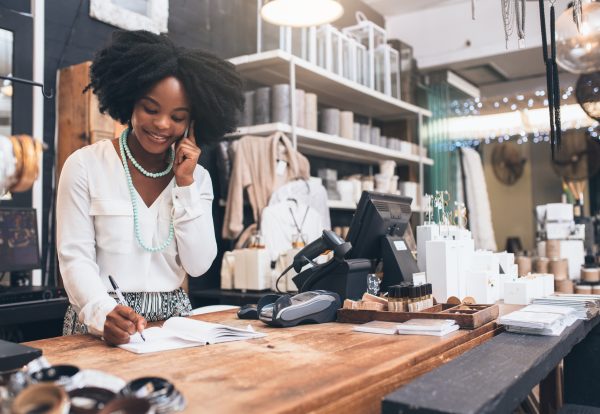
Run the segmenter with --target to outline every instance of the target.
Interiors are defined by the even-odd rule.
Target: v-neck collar
[[[133,184],[132,184],[135,196],[137,196],[138,206],[142,205],[146,210],[150,210],[154,209],[157,204],[164,196],[167,190],[172,187],[175,179],[174,175],[169,182],[152,203],[150,206],[147,205]],[[120,154],[117,150],[111,140],[108,141],[112,149],[112,152],[116,158],[116,160],[120,166],[120,170],[122,174],[122,178],[124,181],[127,188],[128,186],[127,179],[125,173],[125,171]],[[128,187],[126,192],[130,193]]]

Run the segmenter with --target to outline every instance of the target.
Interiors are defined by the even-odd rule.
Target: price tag
[[[279,160],[277,163],[276,170],[276,174],[280,176],[284,175],[284,174],[286,171],[287,166],[287,162],[282,160]]]

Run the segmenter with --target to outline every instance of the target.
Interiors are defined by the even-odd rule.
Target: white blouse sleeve
[[[109,296],[106,288],[99,276],[99,268],[96,260],[94,223],[90,213],[90,198],[87,171],[80,150],[71,155],[64,164],[59,181],[57,196],[57,250],[62,278],[71,303],[79,316],[79,320],[87,326],[90,333],[97,335],[102,335],[107,314],[116,306],[116,301]]]
[[[205,273],[209,269],[217,254],[217,248],[212,213],[213,191],[211,179],[207,170],[198,165],[194,172],[194,183],[184,187],[175,187],[172,192],[173,210],[172,215],[179,258],[184,270],[191,276],[199,276]]]

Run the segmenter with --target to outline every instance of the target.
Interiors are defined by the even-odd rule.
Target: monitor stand
[[[411,252],[406,245],[402,237],[388,235],[382,238],[381,249],[383,264],[383,270],[384,274],[381,286],[382,291],[386,290],[390,286],[396,285],[402,282],[407,282],[412,283],[413,279],[413,273],[419,272],[418,265]]]

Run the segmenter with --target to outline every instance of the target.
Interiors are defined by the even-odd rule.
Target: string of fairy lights
[[[480,136],[471,136],[464,139],[453,137],[447,141],[434,144],[437,150],[452,151],[462,147],[477,147],[482,144],[490,144],[494,142],[514,142],[519,145],[530,143],[536,144],[550,142],[548,113],[547,111],[548,101],[545,90],[537,90],[529,94],[517,94],[513,96],[505,96],[482,100],[478,98],[462,100],[451,100],[449,107],[449,120],[464,119],[468,120],[472,117],[501,114],[507,116],[522,117],[539,109],[539,116],[545,114],[545,119],[536,119],[540,125],[548,124],[548,127],[533,127],[527,132],[525,127],[515,129],[507,127],[503,129],[502,125],[497,125],[496,131]],[[600,139],[600,124],[584,115],[579,115],[579,109],[574,96],[574,88],[570,86],[563,90],[561,96],[563,106],[569,106],[578,113],[568,122],[563,122],[562,130],[575,129],[579,130],[585,128],[587,132],[592,138]]]

